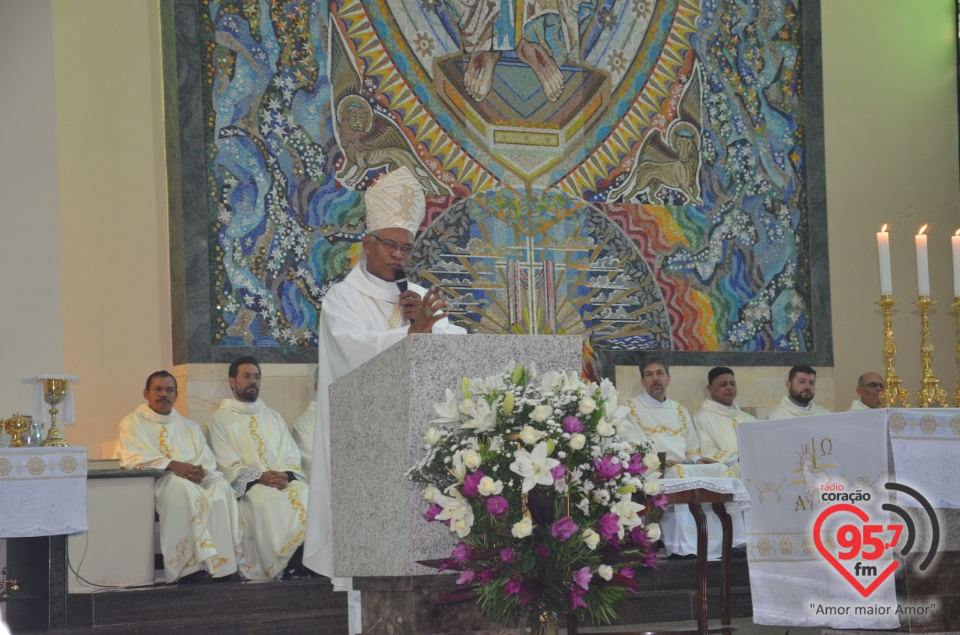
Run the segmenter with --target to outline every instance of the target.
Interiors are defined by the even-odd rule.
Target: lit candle
[[[892,295],[892,285],[891,264],[889,246],[889,236],[886,223],[877,234],[877,239],[880,269],[880,285],[881,295],[888,296]]]
[[[953,265],[954,293],[954,297],[960,297],[960,229],[958,229],[955,235],[951,239],[952,243]]]
[[[927,237],[924,233],[927,228],[926,223],[915,237],[917,264],[918,286],[919,295],[929,297],[930,293],[929,280],[929,273],[927,251]]]

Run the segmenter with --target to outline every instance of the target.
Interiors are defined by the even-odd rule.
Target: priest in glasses
[[[406,167],[402,167],[381,177],[365,192],[366,228],[360,259],[343,281],[331,287],[323,299],[318,331],[319,371],[310,498],[308,509],[308,530],[304,553],[304,564],[325,576],[333,576],[334,545],[332,533],[329,406],[328,388],[336,379],[353,370],[412,333],[465,334],[465,330],[450,323],[446,310],[449,305],[435,286],[428,289],[406,281],[404,271],[411,259],[415,235],[425,216],[426,204],[422,187]],[[351,632],[358,630],[356,596],[350,598],[351,613]],[[333,579],[335,589],[343,589],[350,583],[347,579]]]

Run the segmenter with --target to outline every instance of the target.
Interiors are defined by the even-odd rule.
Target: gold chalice
[[[24,447],[21,434],[29,429],[29,419],[21,414],[17,413],[10,418],[3,422],[4,427],[7,434],[12,436],[12,441],[10,447]]]
[[[59,411],[56,407],[65,399],[70,380],[63,378],[47,378],[42,380],[44,392],[44,402],[51,406],[49,410],[51,421],[47,436],[40,444],[44,447],[69,447],[65,441],[56,425],[56,416]]]

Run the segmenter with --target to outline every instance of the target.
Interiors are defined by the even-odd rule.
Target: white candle
[[[955,235],[951,237],[952,246],[953,264],[954,296],[956,297],[960,297],[960,229],[958,229]]]
[[[892,295],[892,284],[891,265],[889,245],[889,236],[886,223],[877,234],[877,239],[880,269],[880,285],[881,295],[888,296]]]
[[[927,229],[927,225],[924,225],[915,237],[917,264],[918,286],[919,295],[929,297],[930,293],[929,280],[929,273],[927,251],[927,237],[923,232]]]

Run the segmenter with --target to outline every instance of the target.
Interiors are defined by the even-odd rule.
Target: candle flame
[[[886,232],[887,230],[887,224],[884,224],[881,229],[881,232]],[[960,233],[960,230],[958,230],[958,233]]]
[[[919,231],[918,234],[923,235],[926,230],[928,226],[927,224],[926,224],[922,226]]]
[[[956,236],[960,236],[960,229],[958,229],[955,233]]]

